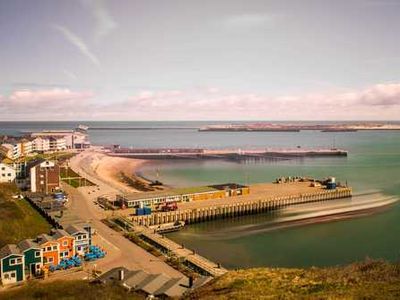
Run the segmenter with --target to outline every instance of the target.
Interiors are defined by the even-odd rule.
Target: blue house
[[[16,245],[12,244],[9,244],[0,249],[0,265],[1,281],[3,285],[11,284],[23,281],[25,280],[24,256]]]
[[[75,241],[75,253],[78,255],[83,255],[87,252],[89,247],[91,244],[91,236],[90,227],[84,226],[86,227],[82,227],[77,225],[70,225],[64,230],[73,237],[74,237]]]

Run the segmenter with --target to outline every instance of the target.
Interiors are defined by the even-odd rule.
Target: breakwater
[[[352,189],[347,187],[341,187],[334,190],[318,190],[314,192],[305,193],[298,195],[287,195],[272,197],[267,196],[262,199],[237,202],[230,204],[215,204],[206,207],[187,209],[180,209],[175,211],[165,212],[157,212],[150,215],[138,216],[131,217],[132,221],[140,225],[147,226],[157,225],[179,221],[183,221],[188,224],[223,218],[229,218],[244,215],[255,214],[269,211],[298,204],[323,201],[342,198],[347,198],[352,196]]]
[[[192,148],[126,148],[116,147],[108,153],[111,156],[127,157],[141,159],[220,159],[235,160],[258,159],[290,158],[303,157],[315,157],[346,156],[349,154],[346,150],[334,148],[271,148],[249,149],[214,149]]]

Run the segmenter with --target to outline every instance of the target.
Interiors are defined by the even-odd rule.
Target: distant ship
[[[76,129],[79,131],[86,132],[88,132],[86,131],[90,128],[88,126],[80,124]]]

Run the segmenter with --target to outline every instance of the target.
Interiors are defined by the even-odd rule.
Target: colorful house
[[[24,256],[19,249],[15,244],[10,244],[3,247],[0,251],[0,259],[1,281],[3,285],[5,285],[20,282],[25,280],[24,263]]]
[[[42,249],[43,257],[43,266],[48,267],[52,265],[58,265],[60,261],[60,257],[59,250],[60,249],[58,241],[54,239],[50,236],[46,234],[43,234],[39,235],[36,242],[39,244]]]
[[[52,234],[52,238],[58,242],[59,246],[60,260],[64,258],[70,258],[74,256],[75,256],[75,238],[68,234],[65,230],[57,229],[53,235]]]
[[[75,240],[75,253],[78,255],[83,255],[87,252],[90,245],[91,245],[91,241],[90,228],[78,226],[76,225],[71,225],[66,228],[66,232],[68,232]]]
[[[25,272],[26,276],[36,276],[40,274],[43,263],[43,252],[42,247],[31,239],[27,239],[22,241],[18,244],[18,247],[21,251],[24,256],[25,266]]]

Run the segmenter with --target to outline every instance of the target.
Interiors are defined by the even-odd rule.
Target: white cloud
[[[88,119],[165,120],[230,120],[234,119],[243,120],[371,120],[398,120],[400,115],[400,83],[387,83],[370,86],[359,90],[338,91],[327,93],[313,93],[301,95],[284,95],[276,97],[261,94],[249,93],[230,93],[217,88],[209,89],[156,91],[144,90],[128,98],[124,101],[102,104],[96,103],[94,94],[89,91],[74,91],[64,88],[16,90],[8,96],[0,97],[0,118],[5,119],[78,119]]]
[[[61,32],[68,42],[70,42],[73,46],[79,50],[81,54],[85,56],[91,62],[98,67],[100,67],[100,63],[97,57],[91,52],[89,48],[83,40],[67,28],[63,26],[58,25],[54,25],[55,29]]]
[[[0,115],[0,118],[9,119],[15,119],[15,116],[24,116],[23,119],[50,119],[59,118],[63,119],[68,118],[72,118],[76,115],[88,114],[89,106],[93,104],[92,101],[94,96],[92,92],[88,91],[71,91],[70,89],[62,88],[53,88],[51,89],[41,89],[37,90],[27,89],[14,91],[8,96],[4,96],[2,101],[0,101],[2,108]]]
[[[208,89],[192,91],[166,91],[162,92],[142,91],[121,103],[111,105],[105,109],[109,114],[118,115],[124,115],[144,119],[228,119],[264,119],[268,120],[327,119],[333,120],[348,119],[397,119],[400,114],[400,84],[390,83],[374,85],[361,90],[339,91],[332,93],[313,93],[302,95],[286,95],[275,97],[252,93],[231,93],[216,89]]]
[[[105,0],[81,0],[82,4],[92,13],[96,23],[95,31],[95,35],[96,41],[106,36],[116,28],[117,28],[117,24],[107,9]]]

